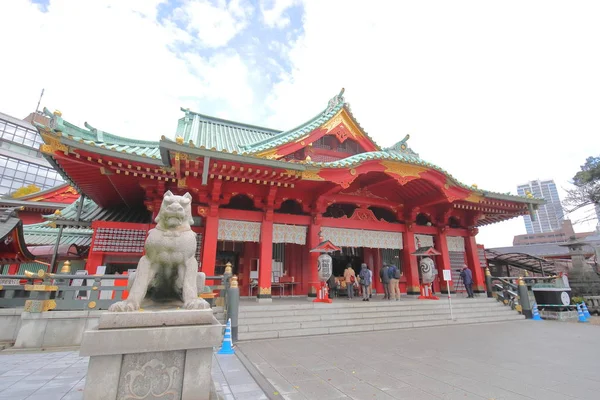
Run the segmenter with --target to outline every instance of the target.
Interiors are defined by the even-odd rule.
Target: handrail
[[[47,274],[43,273],[39,275],[30,273],[26,275],[0,275],[0,308],[10,308],[25,307],[25,311],[40,312],[51,310],[105,310],[114,303],[121,300],[124,292],[128,290],[128,285],[115,285],[116,281],[128,280],[129,275],[86,275],[64,274]],[[211,280],[219,282],[218,287],[223,279],[223,275],[206,277],[207,281]],[[204,288],[198,288],[200,295]]]

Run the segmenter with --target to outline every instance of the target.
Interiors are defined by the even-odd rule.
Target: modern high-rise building
[[[517,193],[522,196],[526,196],[529,192],[536,198],[542,198],[546,200],[546,204],[540,205],[536,213],[536,220],[532,221],[529,215],[524,216],[526,229],[528,234],[532,234],[555,231],[561,229],[561,222],[564,218],[564,213],[554,180],[536,180],[517,186]]]
[[[33,184],[43,190],[51,188],[64,183],[62,178],[41,154],[39,148],[43,141],[37,130],[28,120],[43,118],[43,115],[31,115],[23,120],[0,113],[0,195],[5,195],[13,192],[19,188]]]

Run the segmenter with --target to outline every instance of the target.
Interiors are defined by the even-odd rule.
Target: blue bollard
[[[231,332],[231,319],[229,319],[227,323],[224,335],[224,337],[221,349],[216,353],[219,354],[229,354],[227,355],[235,354],[234,349],[233,351]]]
[[[590,314],[585,302],[582,302],[581,305],[583,313],[585,317],[585,318],[589,320],[591,318],[591,314]]]
[[[583,313],[579,304],[577,304],[576,307],[577,307],[578,315],[578,322],[583,323],[589,322],[588,321],[585,317]]]
[[[537,305],[537,303],[534,303],[533,306],[533,315],[532,320],[537,320],[535,321],[543,320],[540,315],[539,312]]]

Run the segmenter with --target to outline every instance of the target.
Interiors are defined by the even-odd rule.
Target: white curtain
[[[290,243],[302,245],[306,244],[307,226],[302,226],[279,224],[273,224],[273,243]]]
[[[260,242],[260,235],[261,223],[257,222],[253,222],[232,220],[224,220],[219,220],[218,237],[219,240],[223,240],[245,242]]]
[[[451,251],[461,252],[465,252],[465,246],[464,237],[448,236],[447,235],[447,240],[448,250]]]
[[[434,247],[433,236],[429,235],[415,234],[415,245],[417,249],[420,247]]]
[[[363,247],[389,249],[403,249],[402,233],[396,232],[376,231],[368,230],[350,229],[323,227],[321,232],[325,240],[330,240],[335,246],[352,247]]]

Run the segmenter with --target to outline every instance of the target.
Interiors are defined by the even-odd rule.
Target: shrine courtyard
[[[527,320],[488,324],[401,330],[243,342],[238,343],[235,356],[219,356],[213,376],[221,389],[219,395],[224,399],[320,399],[412,399],[492,399],[496,400],[527,399],[597,399],[600,388],[600,376],[598,372],[600,325]],[[78,352],[0,352],[0,400],[82,399],[88,358],[78,356]]]

